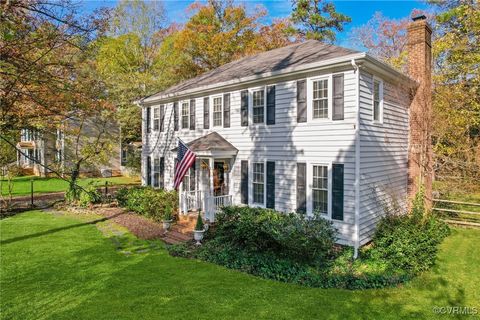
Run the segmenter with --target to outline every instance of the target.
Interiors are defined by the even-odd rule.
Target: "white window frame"
[[[327,219],[332,220],[332,162],[307,162],[307,171],[306,176],[307,182],[306,186],[307,190],[307,214],[311,216],[313,213],[313,166],[326,166],[328,174],[327,173],[328,178],[327,185],[328,185],[327,196],[327,202],[328,200],[327,209],[327,214],[322,215]],[[297,160],[300,162],[302,160]]]
[[[223,95],[216,95],[210,97],[210,104],[209,108],[211,112],[210,113],[210,127],[214,128],[215,127],[223,127],[224,124],[223,121],[224,106]],[[220,98],[221,104],[220,102],[221,108],[220,115],[221,113],[220,120],[221,124],[217,125],[215,125],[214,119],[215,111],[214,100]]]
[[[252,160],[254,161],[249,161],[249,182],[248,180],[249,186],[249,204],[254,207],[258,207],[265,208],[266,206],[266,161],[262,160]],[[254,168],[255,164],[263,164],[263,179],[264,177],[263,186],[264,186],[263,191],[263,203],[258,203],[254,201],[254,190],[253,186],[254,182],[253,176],[254,178]]]
[[[308,78],[307,81],[307,121],[323,122],[328,121],[332,121],[333,96],[333,77],[332,73],[327,75],[323,75],[316,77]],[[328,82],[327,96],[328,100],[327,109],[327,118],[313,118],[313,82],[321,80],[327,80]]]
[[[374,76],[372,82],[372,95],[371,93],[372,99],[372,110],[371,108],[372,114],[372,121],[373,123],[382,124],[384,119],[384,84],[383,80],[379,78]],[[379,118],[377,121],[374,117],[375,91],[375,82],[379,82]]]
[[[181,130],[189,130],[190,126],[190,101],[188,100],[184,100],[179,102],[180,112],[180,116],[179,118],[180,122],[180,126],[179,126]],[[183,107],[185,103],[187,106],[187,116],[186,114],[187,120],[187,125],[185,128],[183,125],[183,117],[185,116],[183,113]]]
[[[154,131],[159,131],[160,129],[160,108],[158,105],[157,107],[153,107],[152,114],[152,125],[151,130]],[[159,127],[155,128],[155,124],[158,119],[158,126]]]
[[[152,170],[151,174],[152,174],[151,178],[152,178],[151,184],[153,188],[159,188],[160,186],[160,158],[156,157],[155,156],[152,160]],[[157,174],[157,183],[155,186],[155,178]],[[158,160],[158,166],[155,165],[155,164]]]
[[[249,98],[248,96],[249,102],[249,111],[248,109],[249,115],[249,124],[254,125],[259,125],[266,124],[267,111],[266,113],[267,105],[266,107],[267,97],[266,86],[260,86],[262,87],[249,88]],[[253,100],[253,93],[258,91],[263,91],[264,98],[263,109],[263,122],[259,122],[255,123],[254,120],[254,116],[253,109],[254,111]]]
[[[329,169],[328,165],[326,165],[312,164],[312,174],[311,181],[312,185],[311,189],[312,197],[311,199],[312,203],[311,202],[312,208],[312,213],[314,213],[315,212],[314,207],[314,201],[313,197],[315,189],[314,188],[314,177],[315,179],[314,171],[315,167],[321,167],[326,168],[326,177],[327,181],[326,188],[324,189],[320,188],[316,188],[316,190],[325,191],[327,196],[326,199],[327,204],[326,208],[326,212],[320,212],[324,215],[328,215],[329,197],[328,195],[329,191],[329,187],[328,185],[330,180],[329,179]]]

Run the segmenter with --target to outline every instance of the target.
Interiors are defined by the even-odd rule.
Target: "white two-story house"
[[[409,111],[412,89],[418,86],[418,82],[364,53],[311,40],[240,59],[143,99],[140,103],[143,109],[143,137],[142,166],[143,184],[172,190],[178,138],[184,141],[197,156],[196,162],[184,179],[180,188],[180,207],[183,212],[198,209],[204,210],[207,218],[213,220],[218,206],[232,204],[264,207],[286,212],[318,212],[332,220],[339,233],[339,242],[357,247],[369,241],[376,222],[393,200],[404,208],[407,197],[409,145]]]

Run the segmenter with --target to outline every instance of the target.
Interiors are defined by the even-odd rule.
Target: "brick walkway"
[[[130,213],[121,208],[115,207],[113,208],[96,208],[95,212],[103,216],[107,217],[112,221],[128,229],[133,234],[139,238],[144,239],[160,239],[169,244],[174,244],[188,241],[193,239],[193,231],[196,220],[196,216],[182,216],[179,221],[173,224],[168,232],[165,232],[162,224],[151,220],[137,214]]]

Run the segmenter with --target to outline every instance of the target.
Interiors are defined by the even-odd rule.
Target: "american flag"
[[[179,139],[178,145],[177,162],[175,169],[174,185],[174,189],[178,189],[178,187],[182,181],[187,171],[195,162],[196,157],[194,153]]]

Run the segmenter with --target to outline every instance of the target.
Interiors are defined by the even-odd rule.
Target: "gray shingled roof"
[[[308,41],[272,50],[243,58],[224,65],[193,78],[148,97],[149,99],[166,95],[177,93],[197,87],[205,86],[254,75],[258,75],[315,62],[345,56],[350,54],[359,53],[358,51],[332,45],[326,44],[316,40],[308,40]]]
[[[207,151],[214,152],[222,151],[236,152],[239,150],[233,146],[233,145],[216,132],[213,132],[206,135],[196,139],[190,142],[186,143],[189,148],[194,152],[203,152]],[[174,151],[178,149],[176,148],[171,150]]]

